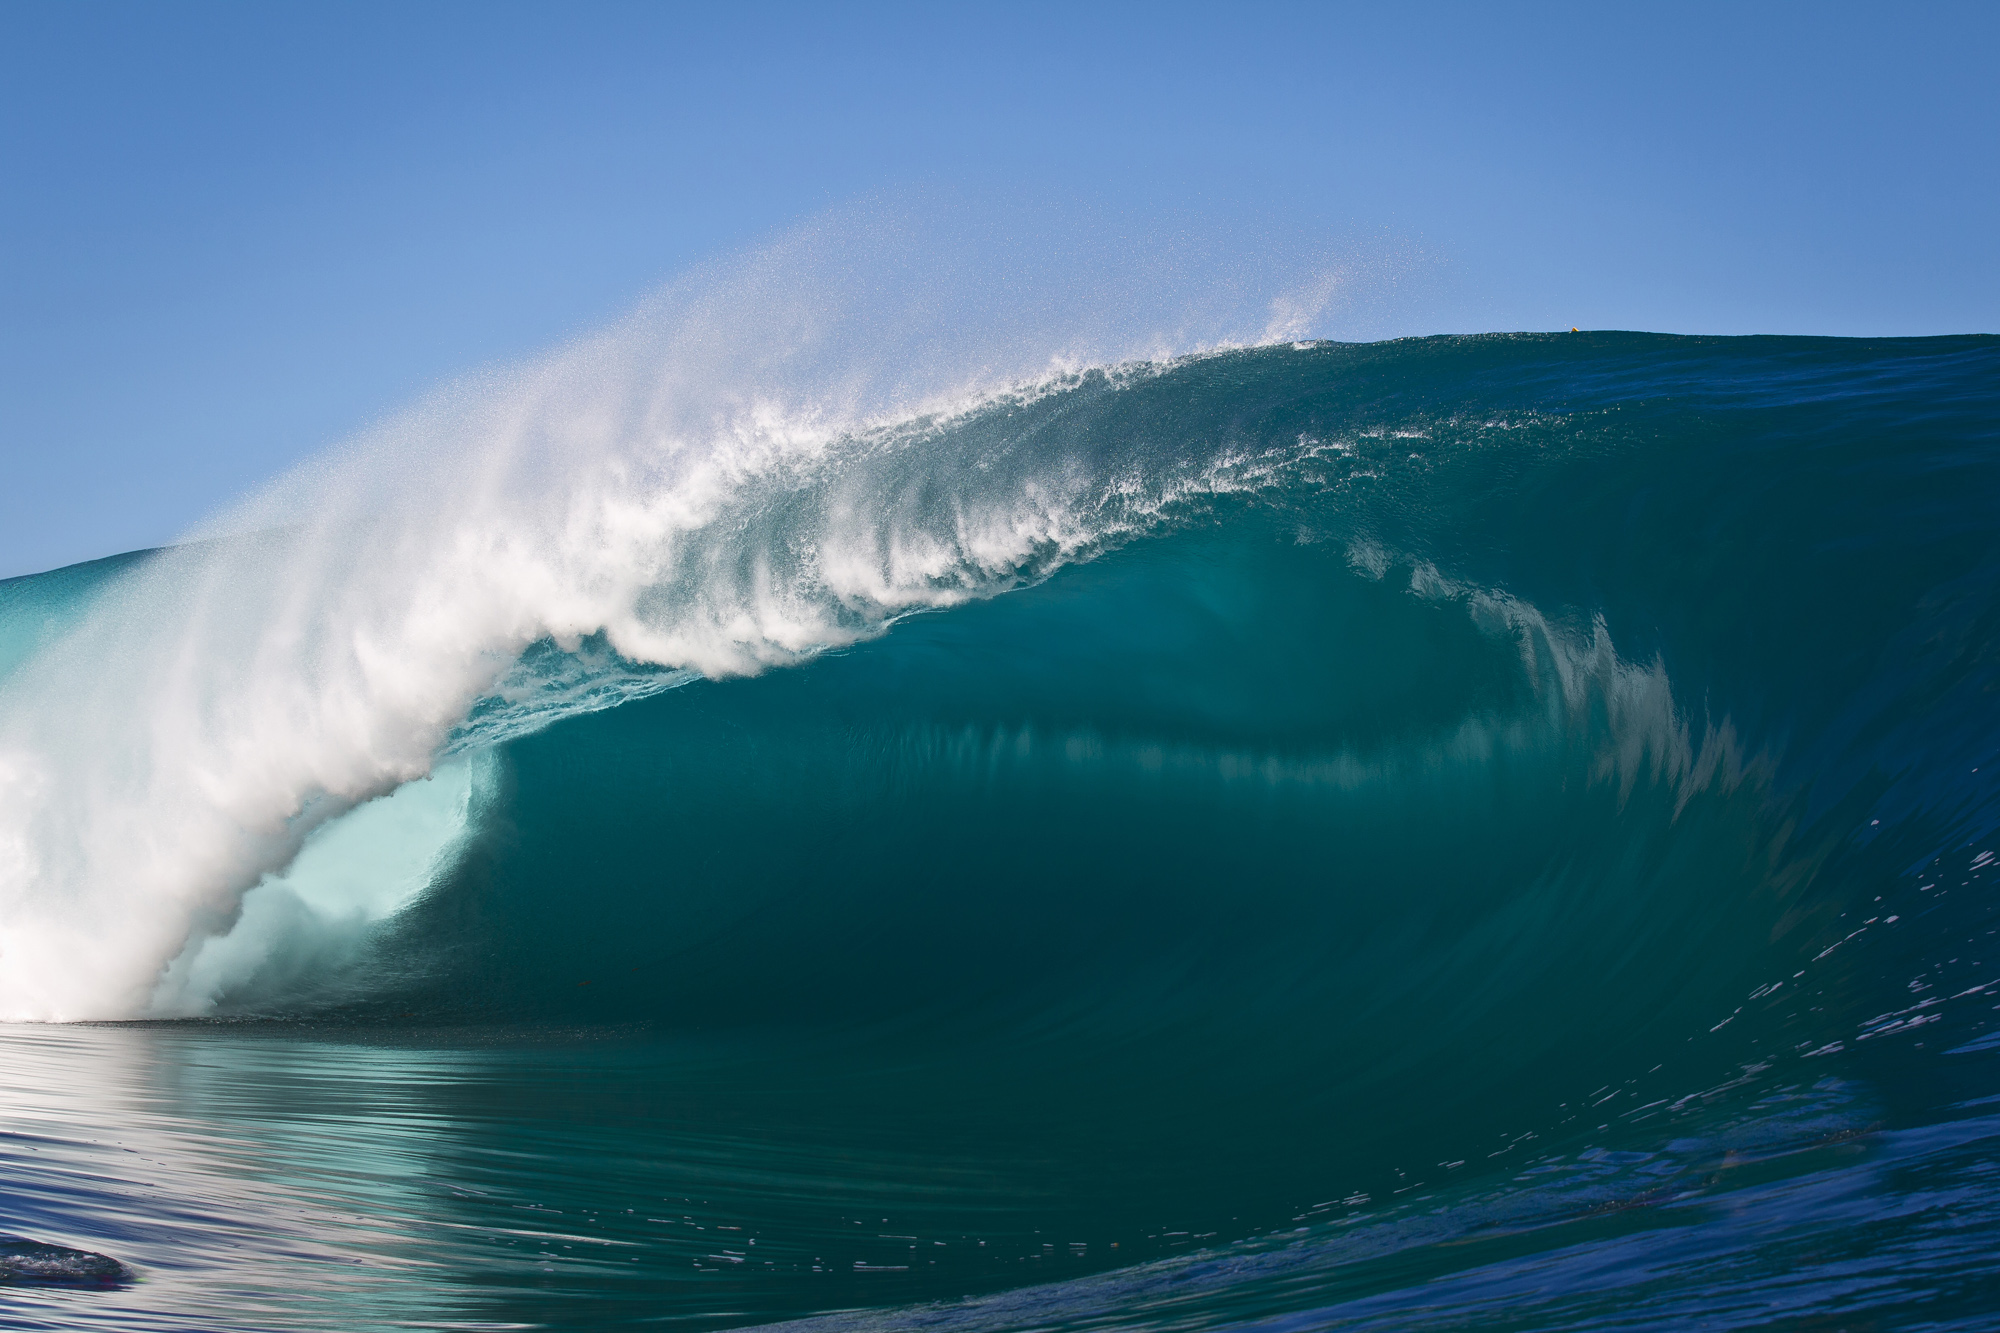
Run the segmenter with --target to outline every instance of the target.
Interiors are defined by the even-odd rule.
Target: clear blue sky
[[[0,3],[0,576],[160,543],[238,493],[456,372],[526,353],[614,316],[674,272],[849,200],[906,188],[1049,200],[1393,238],[1429,257],[1431,296],[1388,316],[1378,333],[1582,326],[1682,331],[1912,334],[2000,329],[2000,5],[1249,5],[790,7],[588,4],[89,4]]]

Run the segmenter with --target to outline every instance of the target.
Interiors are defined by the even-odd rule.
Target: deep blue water
[[[0,1028],[0,1231],[114,1256],[133,1276],[112,1290],[0,1286],[0,1324],[37,1329],[728,1328],[803,1318],[848,1329],[2000,1328],[2000,902],[1994,895],[2000,676],[2000,338],[1855,340],[1583,334],[1299,345],[1196,358],[1141,375],[1088,374],[938,426],[869,504],[949,508],[968,484],[1029,489],[1084,470],[1166,498],[1077,552],[1033,554],[1007,586],[749,678],[665,680],[594,642],[537,645],[441,748],[462,787],[462,829],[407,901],[337,938],[297,933],[215,994],[207,1018]],[[0,671],[31,663],[147,557],[0,583]],[[631,702],[568,704],[609,680]]]

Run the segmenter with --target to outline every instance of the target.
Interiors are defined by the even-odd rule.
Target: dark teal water
[[[1247,350],[1005,404],[952,426],[930,447],[1018,481],[1079,465],[1151,479],[1229,474],[1232,486],[1191,486],[1149,526],[1001,597],[899,621],[886,636],[755,678],[697,682],[491,745],[471,722],[473,835],[419,898],[334,962],[309,957],[228,995],[214,1020],[0,1030],[0,1230],[116,1256],[137,1276],[116,1291],[0,1288],[0,1322],[40,1328],[722,1328],[809,1317],[845,1328],[1982,1328],[2000,1326],[2000,936],[1992,884],[2000,708],[2000,339],[1702,339],[1602,333]],[[0,622],[27,653],[106,570],[0,583]]]

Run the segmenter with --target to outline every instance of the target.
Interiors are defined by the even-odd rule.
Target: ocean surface
[[[0,1018],[0,1325],[57,1330],[722,1329],[802,1320],[807,1330],[1995,1329],[2000,1315],[2000,337],[1861,340],[1584,333],[1268,345],[1062,372],[899,415],[848,416],[735,397],[695,410],[547,385],[450,417],[473,446],[376,445],[298,484],[292,509],[188,544],[0,583]]]

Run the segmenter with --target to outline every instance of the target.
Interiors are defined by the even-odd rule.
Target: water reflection
[[[801,1057],[781,1084],[754,1076],[726,1052],[629,1037],[332,1033],[208,1024],[0,1029],[1,1230],[117,1256],[141,1279],[123,1291],[21,1295],[14,1312],[29,1327],[150,1329],[578,1326],[666,1316],[706,1326],[997,1288],[1055,1269],[1084,1273],[1193,1243],[1191,1235],[1106,1237],[1107,1215],[1043,1149],[1019,1151],[996,1126],[967,1119],[929,1130],[894,1107],[909,1100],[882,1080],[820,1075]]]
[[[1785,1285],[1785,1264],[1757,1258],[1781,1234],[1819,1255],[1828,1230],[1874,1214],[1911,1171],[1931,1171],[1954,1200],[1950,1238],[1921,1227],[1869,1250],[1884,1273],[1918,1254],[1941,1281],[1975,1277],[2000,1213],[1977,1187],[1998,1122],[1979,1098],[1935,1128],[1878,1134],[1883,1109],[1849,1082],[1739,1088],[1711,1111],[1694,1102],[1672,1128],[1647,1128],[1647,1149],[1570,1145],[1494,1174],[1370,1201],[1356,1194],[1276,1226],[1241,1216],[1234,1236],[1169,1226],[1174,1209],[1202,1218],[1255,1197],[1254,1180],[1203,1184],[1142,1144],[1049,1131],[1071,1121],[1027,1115],[1027,1101],[937,1086],[941,1067],[857,1066],[847,1049],[817,1065],[799,1050],[774,1080],[726,1049],[621,1034],[397,1033],[197,1025],[0,1028],[0,1230],[118,1257],[139,1276],[120,1290],[8,1291],[9,1328],[154,1330],[481,1329],[739,1326],[823,1312],[938,1302],[921,1319],[979,1329],[1140,1322],[1201,1328],[1319,1304],[1327,1323],[1414,1320],[1397,1286],[1434,1292],[1454,1272],[1468,1312],[1481,1301],[1479,1272],[1525,1281],[1567,1253],[1560,1299],[1581,1312],[1607,1299],[1590,1253],[1666,1252],[1634,1235],[1672,1229],[1679,1275],[1646,1288],[1669,1306],[1720,1255],[1732,1255],[1745,1290]],[[1971,1086],[1986,1082],[1965,1056],[1941,1057]],[[1072,1105],[1076,1123],[1103,1119],[1105,1106]],[[1838,1224],[1825,1199],[1848,1200]]]
[[[110,1253],[136,1270],[140,1281],[117,1292],[21,1294],[12,1313],[28,1327],[214,1328],[225,1310],[229,1327],[353,1328],[451,1317],[449,1291],[380,1280],[381,1270],[447,1263],[414,1244],[406,1219],[421,1215],[428,1176],[428,1109],[410,1080],[411,1062],[361,1050],[327,1061],[282,1040],[212,1041],[186,1032],[140,1028],[14,1027],[0,1033],[0,1153],[4,1153],[4,1227],[44,1241]]]

